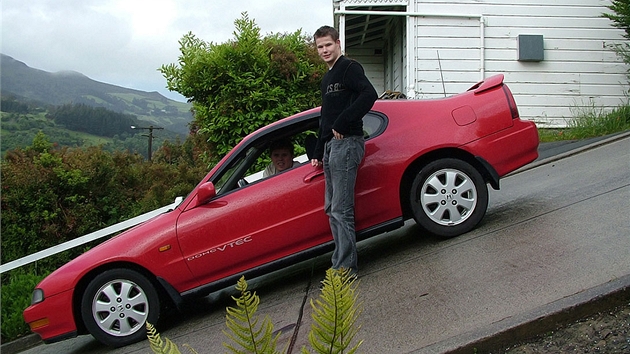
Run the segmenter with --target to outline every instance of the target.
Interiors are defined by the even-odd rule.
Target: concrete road
[[[442,240],[424,235],[412,221],[401,229],[381,235],[359,244],[359,294],[364,310],[360,318],[361,327],[357,338],[365,340],[360,351],[367,353],[445,353],[462,346],[465,342],[478,340],[484,331],[500,330],[501,325],[513,319],[525,318],[550,304],[558,304],[615,280],[628,278],[630,270],[630,138],[626,137],[550,162],[543,162],[501,180],[501,191],[491,191],[488,212],[481,225],[471,232],[453,239]],[[294,353],[306,344],[311,322],[309,301],[319,295],[317,285],[329,263],[329,254],[251,282],[249,286],[261,296],[260,315],[270,315],[276,329],[282,329],[281,345],[289,343],[294,330],[298,329]],[[225,307],[233,305],[226,291],[190,303],[187,310],[170,318],[166,327],[159,331],[181,347],[185,342],[201,353],[224,352]],[[146,341],[115,350],[104,347],[88,335],[62,342],[38,346],[24,352],[30,354],[89,353],[151,353]]]

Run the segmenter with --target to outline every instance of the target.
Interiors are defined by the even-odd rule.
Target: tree
[[[166,79],[168,88],[185,96],[192,102],[195,122],[212,146],[207,162],[215,163],[246,135],[263,126],[285,117],[318,105],[320,101],[318,85],[326,69],[324,64],[318,57],[311,40],[299,31],[288,34],[272,34],[262,37],[258,26],[248,17],[247,13],[242,13],[242,17],[235,21],[234,39],[222,44],[207,43],[189,32],[179,41],[181,54],[177,64],[163,65],[160,70]]]
[[[614,22],[613,26],[625,30],[624,38],[630,39],[630,0],[612,0],[608,8],[616,14],[603,14],[603,16]],[[630,44],[627,42],[617,44],[613,45],[613,49],[623,60],[625,64],[630,64]],[[627,70],[627,75],[630,80],[630,70]]]
[[[604,14],[603,16],[613,21],[614,22],[613,26],[624,30],[625,32],[624,38],[630,39],[630,0],[612,0],[608,8],[616,14]]]
[[[112,137],[118,134],[127,133],[131,133],[131,126],[139,124],[136,116],[111,111],[101,107],[92,107],[85,104],[65,104],[50,109],[49,117],[56,123],[74,131],[80,131],[99,136],[103,136]]]

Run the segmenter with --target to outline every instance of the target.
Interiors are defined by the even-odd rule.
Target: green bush
[[[34,288],[44,277],[31,274],[27,274],[18,270],[14,275],[9,276],[9,281],[0,288],[2,329],[1,327],[2,342],[13,340],[29,332],[29,328],[22,316],[22,312],[30,305],[31,295]]]
[[[208,43],[188,32],[179,42],[181,54],[177,64],[163,65],[160,70],[166,79],[168,88],[181,94],[193,103],[194,122],[213,147],[206,158],[209,163],[215,163],[246,135],[261,127],[285,117],[319,105],[321,100],[318,88],[322,77],[326,71],[325,63],[319,59],[316,51],[310,40],[299,31],[288,34],[274,34],[263,37],[258,26],[244,12],[241,18],[235,21],[234,39],[222,44]]]
[[[157,153],[153,162],[145,161],[141,156],[121,151],[110,153],[98,147],[76,148],[56,148],[41,131],[29,147],[8,152],[2,161],[1,225],[2,245],[1,259],[3,264],[65,242],[172,203],[176,197],[188,194],[206,173],[206,167],[189,146],[169,144],[167,151]],[[106,239],[104,238],[49,257],[21,268],[22,273],[42,274],[50,272]],[[16,313],[9,312],[3,301],[1,322],[3,339],[10,340],[29,332],[21,317],[21,312],[26,306]],[[6,301],[27,305],[35,284],[7,296],[4,289],[9,289],[10,275],[2,274],[2,296]],[[17,327],[12,324],[14,320],[22,325]],[[14,305],[11,311],[18,311]],[[22,333],[15,330],[22,327]]]

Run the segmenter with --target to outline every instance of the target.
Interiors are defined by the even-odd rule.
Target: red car
[[[145,338],[144,322],[156,323],[165,304],[178,306],[189,296],[201,296],[220,289],[233,286],[242,275],[249,279],[332,250],[333,245],[327,217],[323,211],[324,195],[323,169],[311,166],[306,155],[297,158],[302,164],[264,179],[261,172],[268,160],[269,143],[280,138],[292,138],[299,152],[309,150],[312,133],[317,131],[320,109],[316,108],[278,121],[247,136],[217,164],[180,205],[99,245],[60,268],[41,282],[34,291],[32,305],[23,312],[26,323],[48,343],[87,333],[109,346],[123,346]],[[537,158],[538,134],[534,122],[520,120],[514,97],[499,74],[477,84],[465,92],[448,98],[433,100],[379,100],[364,118],[365,158],[359,170],[356,186],[356,224],[358,241],[400,227],[411,217],[427,232],[444,237],[460,235],[474,228],[484,216],[488,203],[488,184],[498,190],[500,178]]]

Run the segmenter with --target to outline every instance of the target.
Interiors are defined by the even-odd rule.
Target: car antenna
[[[440,58],[439,54],[439,50],[436,50],[437,54],[438,63],[440,72],[441,80],[443,88],[444,96],[444,97],[448,97],[447,96],[445,88],[445,85],[443,77],[443,75]]]

